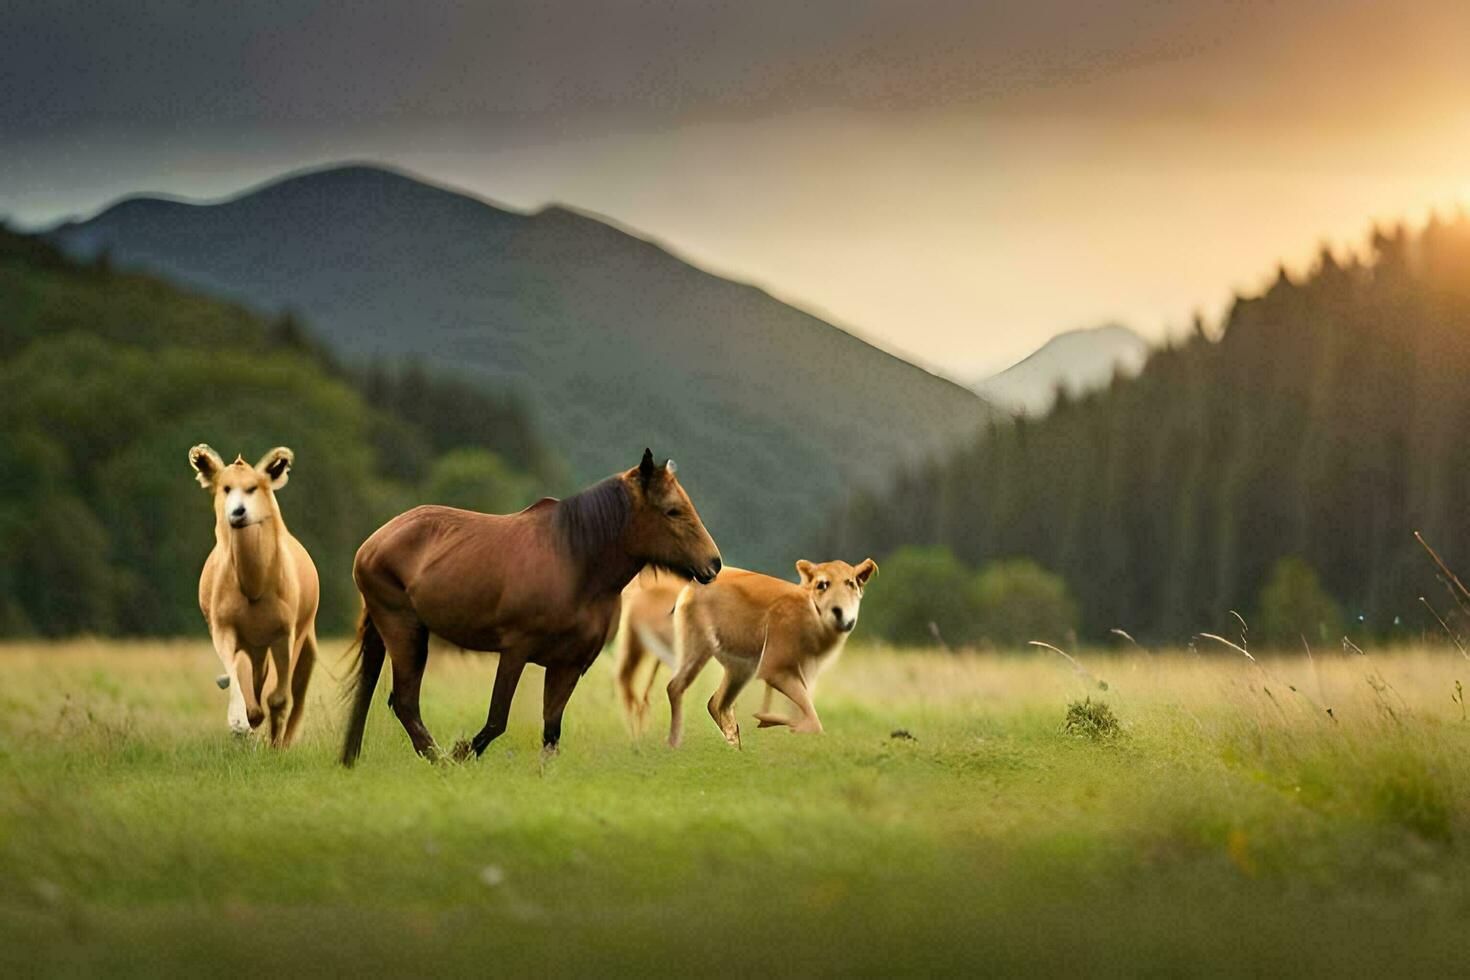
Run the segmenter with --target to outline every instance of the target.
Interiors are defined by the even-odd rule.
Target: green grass
[[[1263,671],[1238,658],[1081,656],[1110,689],[1102,693],[1045,653],[965,657],[854,649],[824,682],[818,701],[828,733],[812,738],[745,725],[744,751],[728,749],[701,707],[716,679],[707,673],[693,693],[685,748],[670,752],[656,732],[631,742],[614,706],[606,657],[585,678],[570,707],[561,755],[543,763],[539,751],[539,671],[528,671],[507,733],[478,763],[433,767],[416,759],[379,693],[359,768],[336,768],[336,682],[320,673],[303,742],[285,754],[229,738],[211,652],[201,643],[5,646],[0,659],[0,974],[194,971],[514,973],[550,970],[602,975],[641,972],[886,974],[925,971],[1167,972],[1461,970],[1460,934],[1470,907],[1470,728],[1453,696],[1470,663],[1443,651],[1267,662]],[[435,651],[425,689],[425,717],[442,745],[480,727],[495,661]],[[1063,733],[1068,704],[1088,697],[1111,708],[1122,732],[1100,742]]]

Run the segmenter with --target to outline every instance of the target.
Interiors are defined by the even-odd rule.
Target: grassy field
[[[604,657],[572,700],[561,754],[543,763],[539,751],[539,671],[528,671],[508,732],[478,763],[433,767],[416,759],[379,694],[358,769],[336,768],[336,682],[320,673],[303,742],[285,755],[229,737],[206,643],[75,643],[0,648],[0,974],[261,969],[272,972],[667,972],[888,974],[897,971],[1229,972],[1284,968],[1315,973],[1466,969],[1460,936],[1470,907],[1470,726],[1455,693],[1470,664],[1446,649],[1264,661],[1256,667],[1238,655],[1082,656],[1106,692],[1048,652],[980,657],[854,649],[824,683],[819,702],[829,732],[816,738],[746,726],[743,752],[728,749],[701,708],[716,676],[701,677],[685,748],[671,753],[654,732],[633,743],[622,730]],[[481,724],[495,661],[435,652],[425,687],[426,718],[442,745]],[[1122,734],[1101,740],[1061,733],[1068,702],[1089,695],[1115,711]]]

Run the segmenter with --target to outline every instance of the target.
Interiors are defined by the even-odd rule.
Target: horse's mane
[[[552,522],[575,558],[589,558],[598,556],[611,540],[622,532],[632,511],[632,501],[621,477],[614,475],[557,503]]]

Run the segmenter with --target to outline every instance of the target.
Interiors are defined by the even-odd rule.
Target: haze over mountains
[[[1148,357],[1149,345],[1140,336],[1125,326],[1111,324],[1094,328],[1075,330],[1059,334],[1022,360],[1005,370],[975,383],[973,389],[997,407],[1034,417],[1044,415],[1052,406],[1059,385],[1075,396],[1107,385],[1117,369],[1134,376]]]
[[[522,214],[376,167],[350,166],[292,176],[221,203],[199,204],[145,197],[127,199],[87,221],[59,226],[49,236],[74,255],[106,253],[117,267],[140,268],[271,312],[289,308],[347,357],[407,354],[518,389],[531,399],[550,439],[584,482],[635,464],[645,444],[680,461],[680,474],[731,563],[788,571],[799,553],[853,484],[883,482],[898,464],[970,438],[996,412],[964,387],[934,376],[756,288],[704,273],[654,244],[599,220],[558,206]]]

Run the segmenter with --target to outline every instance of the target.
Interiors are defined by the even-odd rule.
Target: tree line
[[[290,445],[298,461],[280,501],[287,523],[308,548],[322,573],[322,629],[345,630],[358,611],[349,566],[358,544],[388,516],[427,501],[498,511],[515,510],[543,494],[566,491],[566,468],[541,439],[526,408],[514,394],[430,373],[417,363],[377,361],[347,368],[290,313],[271,318],[140,275],[117,272],[106,261],[78,264],[39,238],[0,228],[0,499],[0,635],[168,634],[198,632],[197,577],[214,539],[210,500],[193,481],[184,454],[202,440],[231,460],[238,451],[250,462],[275,445]]]
[[[1409,638],[1436,624],[1420,595],[1449,619],[1450,603],[1411,534],[1420,529],[1454,565],[1470,568],[1470,221],[1461,215],[1410,231],[1375,231],[1363,258],[1341,261],[1324,248],[1311,272],[1295,282],[1283,269],[1262,295],[1236,298],[1217,330],[1196,321],[1191,335],[1156,349],[1137,377],[1117,377],[1107,389],[1073,399],[1061,390],[1049,415],[995,425],[954,455],[904,470],[883,490],[858,494],[826,530],[825,552],[885,555],[907,545],[943,545],[973,568],[1022,555],[1061,575],[1078,606],[1080,630],[1086,638],[1103,639],[1114,627],[1165,642],[1186,642],[1194,631],[1220,629],[1234,609],[1248,618],[1284,559],[1296,561],[1282,573],[1320,582],[1325,610],[1341,609],[1351,627],[1371,636]],[[1275,642],[1301,646],[1293,628],[1277,625]]]

